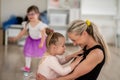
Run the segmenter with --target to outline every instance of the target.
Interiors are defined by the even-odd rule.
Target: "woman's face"
[[[65,51],[66,48],[65,43],[65,38],[64,37],[60,37],[58,40],[58,41],[55,46],[56,55],[62,55]]]
[[[39,14],[34,11],[30,11],[27,15],[29,21],[34,21],[38,19],[39,18]]]
[[[68,33],[68,37],[72,40],[73,44],[73,45],[77,46],[77,45],[83,48],[86,44],[86,39],[84,33],[84,31],[81,35],[76,33],[77,32],[74,32],[70,33],[72,32]]]

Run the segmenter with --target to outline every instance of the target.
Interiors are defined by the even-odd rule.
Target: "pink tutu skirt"
[[[39,45],[41,41],[41,39],[33,39],[29,36],[28,36],[25,43],[24,48],[24,55],[27,57],[42,57],[46,50],[46,42],[44,42],[44,44],[42,48],[39,48]]]

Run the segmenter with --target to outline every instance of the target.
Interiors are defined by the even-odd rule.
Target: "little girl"
[[[49,33],[47,32],[48,35],[46,41],[47,50],[42,58],[42,59],[39,64],[37,73],[42,75],[48,79],[46,80],[49,80],[57,78],[57,77],[66,75],[72,71],[80,61],[80,58],[76,59],[77,60],[73,63],[67,66],[63,67],[63,66],[62,64],[69,61],[70,60],[74,57],[75,57],[75,54],[70,55],[66,57],[59,57],[56,55],[63,55],[63,54],[65,51],[65,39],[63,35],[59,33],[50,31]]]
[[[30,6],[27,10],[28,23],[27,21],[25,25],[24,23],[24,29],[14,38],[12,39],[15,41],[22,37],[28,30],[28,36],[26,40],[26,42],[24,46],[24,50],[25,62],[26,62],[25,67],[21,70],[28,72],[30,72],[31,58],[36,57],[42,57],[44,52],[46,51],[46,43],[45,41],[46,37],[45,28],[48,26],[39,20],[40,14],[38,7],[33,5],[34,6]]]

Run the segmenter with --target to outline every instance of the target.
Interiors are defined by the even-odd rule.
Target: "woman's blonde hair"
[[[70,32],[76,32],[76,33],[81,35],[83,31],[85,31],[91,36],[92,36],[93,39],[101,45],[104,49],[105,54],[105,58],[108,62],[109,56],[110,58],[110,53],[107,45],[105,40],[101,34],[97,26],[93,23],[88,20],[86,21],[80,20],[76,20],[72,22],[69,26],[68,31],[67,29],[68,34]]]

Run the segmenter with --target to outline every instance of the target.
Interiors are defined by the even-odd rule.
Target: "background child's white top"
[[[21,24],[23,25],[23,27],[27,28],[29,32],[29,36],[34,39],[40,39],[41,38],[41,34],[40,31],[45,28],[49,26],[43,23],[44,22],[40,22],[35,26],[33,27],[28,23],[26,27],[26,22],[25,22]]]
[[[66,75],[72,71],[71,67],[69,66],[64,67],[60,64],[63,63],[65,61],[65,57],[60,57],[49,55],[42,57],[45,59],[39,64],[38,69],[38,73],[39,73],[46,77],[48,80],[51,79],[57,78],[57,77]]]

